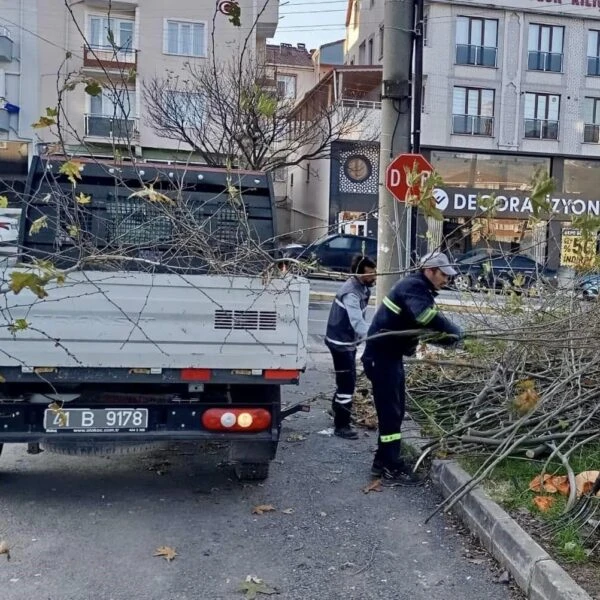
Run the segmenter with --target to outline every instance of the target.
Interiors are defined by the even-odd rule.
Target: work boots
[[[346,439],[353,440],[358,439],[358,433],[351,425],[351,420],[352,402],[348,402],[343,404],[336,402],[335,395],[332,404],[334,420],[334,435]]]

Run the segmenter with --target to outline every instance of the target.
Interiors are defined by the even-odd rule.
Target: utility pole
[[[411,152],[411,109],[410,84],[412,65],[413,32],[415,23],[414,14],[414,0],[386,0],[384,7],[384,43],[380,149],[378,226],[378,245],[377,268],[382,273],[377,282],[377,305],[381,302],[398,278],[398,271],[403,271],[406,267],[406,248],[410,241],[408,237],[410,225],[405,205],[396,201],[389,193],[385,186],[386,169],[392,158],[397,154]]]

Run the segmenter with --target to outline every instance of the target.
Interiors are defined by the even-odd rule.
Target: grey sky
[[[315,48],[323,44],[345,38],[345,19],[347,0],[280,0],[280,18],[276,36],[268,43],[280,43],[285,42],[295,44],[304,42],[309,49]]]

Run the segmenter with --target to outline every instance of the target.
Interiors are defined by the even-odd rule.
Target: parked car
[[[454,287],[461,291],[470,290],[478,291],[487,289],[496,290],[509,290],[537,292],[545,286],[556,285],[557,279],[557,272],[546,268],[527,256],[510,254],[493,254],[489,256],[485,254],[475,254],[470,257],[457,262],[455,267],[459,274],[454,279]]]
[[[578,296],[585,300],[594,300],[598,299],[600,292],[600,273],[588,273],[577,278],[575,285],[575,291]]]
[[[349,272],[353,257],[360,253],[376,259],[377,252],[377,240],[373,238],[346,234],[334,234],[307,246],[299,247],[297,243],[282,249],[284,257],[308,261],[316,261],[319,266],[329,270],[345,272]]]

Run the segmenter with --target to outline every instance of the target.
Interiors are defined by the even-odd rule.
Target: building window
[[[558,140],[560,97],[561,96],[555,95],[532,93],[525,93],[525,137],[530,138]]]
[[[452,133],[457,134],[492,136],[493,132],[494,110],[494,98],[495,92],[491,89],[484,89],[460,87],[454,87],[453,96],[453,120]]]
[[[205,99],[200,93],[187,92],[168,90],[165,95],[165,108],[170,112],[173,119],[177,124],[181,124],[185,127],[193,127],[201,124],[203,119]]]
[[[277,86],[277,94],[280,99],[290,99],[292,100],[296,98],[296,77],[293,75],[283,75],[277,74],[276,78]]]
[[[592,76],[600,76],[600,31],[596,30],[588,30],[587,53],[587,75]]]
[[[366,63],[366,44],[364,41],[359,45],[358,64],[361,65],[365,65]]]
[[[529,24],[528,53],[528,69],[531,70],[557,72],[562,72],[563,54],[563,46],[564,28],[560,26],[555,26],[536,24]]]
[[[372,37],[368,39],[368,50],[367,54],[368,58],[368,64],[370,65],[374,64],[374,49],[373,51],[374,45],[374,41]]]
[[[164,47],[163,52],[167,54],[198,57],[206,57],[206,42],[205,35],[206,27],[205,23],[185,21],[170,20],[166,20],[165,23]]]
[[[600,140],[600,98],[586,97],[584,100],[584,142],[589,143],[598,143]]]
[[[115,49],[132,52],[133,41],[134,20],[110,18],[105,16],[89,16],[89,46],[93,49]]]
[[[424,7],[423,18],[422,32],[423,38],[423,45],[426,46],[428,45],[428,37],[429,15],[429,7]]]
[[[498,20],[490,19],[467,17],[457,17],[456,40],[456,64],[484,66],[487,67],[495,67],[497,55],[497,40]]]
[[[107,137],[128,137],[134,133],[135,125],[135,91],[126,89],[116,90],[103,89],[98,96],[89,96],[89,112],[86,116],[85,131],[86,136]]]
[[[383,60],[384,50],[384,27],[382,24],[379,28],[379,60]]]

